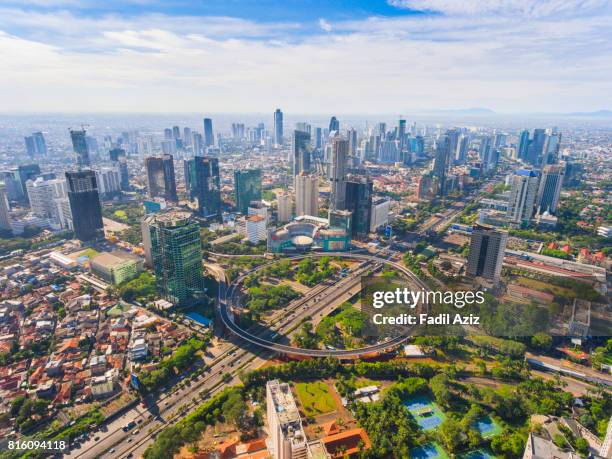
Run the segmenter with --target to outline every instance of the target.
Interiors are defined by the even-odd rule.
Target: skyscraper
[[[352,237],[356,239],[361,239],[366,238],[370,230],[372,201],[373,189],[373,181],[367,177],[359,176],[349,176],[346,182],[346,204],[345,209],[352,212]]]
[[[451,140],[448,135],[443,135],[436,141],[436,151],[434,159],[433,170],[434,176],[437,178],[439,195],[444,196],[448,193],[447,186],[447,179],[450,157],[450,144]]]
[[[244,215],[247,215],[248,208],[251,201],[259,201],[262,197],[262,173],[261,169],[250,169],[246,170],[235,170],[234,174],[236,209]]]
[[[39,156],[45,156],[47,153],[46,143],[42,132],[35,132],[30,136],[24,137],[26,148],[26,152],[30,157]]]
[[[73,149],[77,156],[77,164],[79,168],[89,167],[91,164],[87,142],[86,135],[86,129],[80,130],[70,130],[71,139],[72,141]]]
[[[554,132],[547,133],[545,144],[543,148],[543,159],[542,164],[554,164],[558,163],[559,159],[559,155],[561,139],[561,133],[552,131]]]
[[[449,165],[457,162],[457,154],[461,133],[460,129],[454,128],[455,129],[450,129],[446,131],[446,135],[448,136],[449,140]]]
[[[537,195],[537,210],[539,213],[548,212],[555,215],[557,207],[562,186],[564,177],[564,167],[560,165],[551,164],[553,165],[545,165],[542,172]]]
[[[214,218],[220,221],[222,216],[221,203],[221,192],[219,167],[218,158],[214,157],[196,156],[188,161],[188,168],[190,196],[197,199],[199,215],[206,218]]]
[[[12,233],[12,229],[9,211],[10,207],[8,201],[6,190],[4,186],[0,184],[0,231],[2,231],[10,234]]]
[[[357,148],[357,131],[352,128],[347,131],[347,137],[349,144],[349,155],[354,156],[356,156]]]
[[[292,155],[293,175],[296,176],[303,172],[305,173],[309,173],[311,169],[311,153],[310,134],[306,132],[295,130],[293,136]]]
[[[152,265],[155,273],[157,288],[160,296],[178,306],[188,305],[204,293],[200,228],[197,222],[193,221],[190,213],[179,211],[170,211],[151,215],[147,220],[150,236]]]
[[[44,179],[41,175],[32,180],[28,180],[26,183],[27,192],[31,210],[34,215],[41,218],[46,218],[54,221],[59,222],[58,208],[55,199],[67,198],[67,182],[63,179]]]
[[[310,175],[303,173],[301,173],[295,177],[296,202],[296,216],[308,215],[313,216],[318,216],[318,197],[319,193],[318,188],[318,176],[314,174]]]
[[[332,140],[332,157],[330,174],[331,188],[331,196],[330,207],[335,210],[345,210],[345,201],[346,185],[345,181],[346,177],[347,160],[348,154],[348,141],[339,137],[334,137]]]
[[[316,127],[318,128],[315,128],[315,148],[320,149],[322,148],[322,130],[320,127]]]
[[[35,178],[41,174],[41,170],[38,164],[27,164],[18,166],[18,175],[21,187],[22,194],[27,201],[27,194],[26,185],[27,181]]]
[[[82,241],[89,241],[104,237],[102,214],[95,171],[89,170],[80,170],[82,171],[67,172],[65,174],[68,187],[68,196],[70,204],[73,225],[76,237]]]
[[[214,145],[214,137],[213,132],[212,119],[208,118],[204,118],[203,122],[204,132],[204,146],[206,147]]]
[[[528,155],[530,140],[530,135],[528,130],[522,130],[519,135],[517,149],[517,158],[521,160],[526,160]]]
[[[277,196],[277,202],[278,206],[277,217],[278,223],[285,223],[291,221],[292,211],[292,201],[290,193],[278,193]]]
[[[333,131],[338,132],[340,130],[340,126],[339,121],[335,116],[332,116],[330,120],[329,127],[329,131],[330,135]]]
[[[158,197],[162,197],[170,201],[177,202],[176,183],[175,178],[173,156],[166,154],[161,157],[152,156],[145,159],[145,166],[147,173],[147,180],[148,194],[150,198]]]
[[[459,140],[456,151],[455,160],[456,164],[463,164],[466,162],[468,149],[469,149],[469,144],[470,140],[468,136],[462,133]]]
[[[515,172],[511,178],[511,187],[510,196],[508,204],[507,216],[510,222],[516,225],[521,225],[528,224],[534,212],[534,206],[538,189],[539,181],[539,175],[537,171],[525,169],[520,169]]]
[[[406,129],[406,120],[404,119],[399,119],[398,130],[398,139],[400,143],[400,150],[401,148],[402,150],[405,145]]]
[[[491,227],[480,225],[475,225],[472,230],[467,266],[467,273],[472,276],[479,276],[490,280],[494,282],[498,282],[500,278],[503,262],[504,254],[508,236],[507,232],[498,230]]]
[[[535,129],[534,131],[533,138],[530,142],[526,157],[526,161],[530,164],[534,166],[538,166],[542,164],[543,159],[544,151],[547,135],[545,129]]]
[[[114,148],[109,151],[109,156],[111,161],[118,171],[120,178],[120,186],[122,191],[126,191],[129,190],[129,177],[127,163],[127,156],[125,150],[120,148]]]
[[[280,109],[276,109],[274,113],[274,141],[275,145],[279,146],[283,146],[283,114]]]

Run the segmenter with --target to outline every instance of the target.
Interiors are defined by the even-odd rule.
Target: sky
[[[612,108],[612,0],[279,0],[0,0],[0,112],[141,112],[162,113],[183,112],[216,113],[272,112],[277,106],[286,112],[313,113],[409,114],[414,112],[485,107],[500,113],[585,112]]]

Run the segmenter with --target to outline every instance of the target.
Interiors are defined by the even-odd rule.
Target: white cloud
[[[296,30],[303,33],[305,26],[292,23],[264,24],[232,18],[204,18],[151,15],[136,17],[105,16],[95,19],[64,11],[56,13],[33,13],[15,9],[0,11],[0,31],[0,48],[3,64],[0,68],[0,96],[4,110],[59,111],[198,111],[219,112],[266,111],[278,105],[288,112],[313,112],[406,113],[412,109],[485,106],[502,111],[576,111],[612,107],[612,81],[610,15],[529,18],[486,14],[465,18],[448,15],[422,15],[393,18],[373,17],[363,21],[319,22],[320,31],[306,35],[292,34]]]
[[[331,24],[326,20],[322,18],[318,20],[318,22],[321,29],[326,32],[331,32],[332,30],[333,29]]]
[[[458,15],[477,15],[486,14],[517,15],[531,17],[548,17],[554,15],[585,14],[609,7],[609,0],[389,0],[389,4],[396,7],[422,11],[432,11]]]

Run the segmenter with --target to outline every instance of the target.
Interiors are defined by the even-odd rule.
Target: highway
[[[271,337],[273,332],[265,339],[239,327],[234,321],[229,309],[232,305],[237,288],[245,277],[268,265],[262,265],[246,273],[228,287],[225,297],[220,299],[218,306],[219,316],[226,327],[233,333],[242,339],[259,347],[283,354],[316,357],[356,358],[383,352],[400,344],[408,338],[409,333],[395,337],[389,340],[358,349],[306,349],[277,343]],[[343,252],[314,253],[290,258],[294,260],[306,257],[319,257],[326,256],[347,258],[360,260],[364,262],[364,266],[352,271],[348,278],[332,286],[332,291],[323,296],[314,310],[310,310],[305,314],[295,316],[291,319],[289,324],[276,331],[277,335],[286,327],[296,326],[300,324],[305,316],[315,314],[324,309],[327,305],[343,295],[347,290],[353,287],[355,282],[360,282],[360,276],[371,269],[379,269],[384,265],[392,267],[403,273],[420,289],[427,289],[426,285],[410,271],[400,264],[375,255],[357,254],[351,254]],[[377,264],[379,265],[370,269],[370,264]]]
[[[225,283],[221,282],[219,292],[219,311],[221,318],[230,330],[245,341],[240,347],[226,341],[212,348],[212,354],[205,357],[203,364],[207,365],[210,369],[182,389],[176,387],[148,396],[148,408],[138,405],[128,410],[120,417],[104,424],[91,434],[91,438],[76,448],[66,453],[64,457],[88,459],[92,457],[115,458],[139,457],[160,431],[184,417],[201,403],[200,393],[206,392],[210,397],[226,386],[238,384],[237,372],[241,370],[249,371],[260,366],[276,352],[297,355],[352,357],[380,352],[397,345],[405,340],[406,336],[358,350],[315,350],[299,349],[273,342],[241,329],[230,320],[225,299],[233,296],[234,289],[240,282],[234,282],[226,292]],[[387,259],[369,255],[336,253],[310,255],[347,257],[363,261],[338,283],[323,283],[313,288],[303,297],[293,302],[272,317],[270,332],[290,336],[307,317],[325,313],[347,299],[348,291],[360,282],[361,275],[370,270],[379,269],[386,264],[401,271],[423,288],[422,282],[402,266]],[[126,433],[122,428],[130,421],[136,422],[136,427]],[[223,380],[225,373],[230,374],[231,380]]]

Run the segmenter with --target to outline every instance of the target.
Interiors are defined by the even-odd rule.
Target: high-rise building
[[[318,197],[319,193],[318,188],[318,176],[313,174],[312,175],[301,173],[295,177],[295,191],[296,197],[295,201],[296,209],[296,216],[308,215],[318,217]]]
[[[123,192],[129,190],[129,176],[127,164],[127,156],[125,150],[120,148],[114,148],[109,151],[109,157],[111,161],[117,170],[119,174],[120,178],[120,187]]]
[[[204,146],[206,147],[214,145],[214,137],[213,130],[212,119],[208,118],[204,118],[203,122],[204,134]]]
[[[438,182],[438,191],[441,197],[448,194],[447,185],[447,179],[450,157],[450,144],[451,140],[448,135],[443,135],[436,141],[436,150],[433,167],[433,172]]]
[[[534,212],[534,208],[539,182],[539,172],[526,169],[519,169],[511,176],[511,187],[510,196],[508,204],[507,216],[510,222],[516,225],[521,225],[528,224]]]
[[[308,441],[302,426],[301,419],[298,408],[288,383],[282,383],[277,380],[267,381],[266,388],[266,409],[268,424],[270,435],[270,447],[273,459],[305,459],[311,456],[309,452]]]
[[[351,128],[347,131],[347,137],[349,144],[349,155],[354,156],[356,156],[357,150],[357,132],[355,129]]]
[[[24,137],[27,155],[31,157],[39,156],[43,156],[47,154],[46,143],[42,132],[36,132],[29,136]]]
[[[405,144],[406,130],[406,120],[404,119],[399,119],[398,128],[398,139],[400,143],[400,147],[403,148]]]
[[[346,202],[345,209],[352,212],[352,237],[356,239],[362,239],[366,238],[370,230],[372,201],[373,191],[373,181],[367,177],[359,176],[349,176],[346,182]]]
[[[550,164],[544,166],[538,189],[537,200],[537,209],[539,213],[548,212],[554,215],[556,211],[563,182],[565,168],[561,165]]]
[[[322,148],[322,128],[318,127],[316,128],[315,129],[315,148],[320,149]]]
[[[348,141],[339,137],[334,137],[332,140],[332,152],[330,176],[331,186],[331,197],[330,208],[338,210],[345,210],[346,179],[346,175],[348,151]]]
[[[105,198],[111,198],[118,195],[121,190],[121,177],[119,168],[115,167],[102,167],[95,171],[99,194]]]
[[[285,223],[290,221],[292,216],[292,199],[289,193],[282,192],[277,194],[277,205],[278,203],[277,219],[278,223]]]
[[[25,165],[19,165],[17,171],[21,189],[22,195],[27,201],[27,194],[26,185],[27,181],[35,178],[41,174],[41,170],[38,164],[27,164]]]
[[[187,127],[183,127],[183,142],[184,146],[191,146],[192,142],[192,133],[191,128]]]
[[[489,174],[495,171],[497,167],[499,160],[499,150],[493,147],[493,140],[491,136],[486,136],[481,139],[479,154],[481,161],[482,165],[482,169],[485,174]]]
[[[221,194],[220,175],[218,158],[214,157],[200,156],[196,156],[190,159],[187,166],[188,180],[190,195],[193,199],[197,199],[199,215],[206,218],[213,218],[220,221],[222,216],[221,201]]]
[[[152,266],[153,268],[151,239],[150,226],[153,221],[153,215],[145,213],[141,221],[141,229],[143,249],[144,249],[145,265],[151,268]]]
[[[252,201],[259,201],[262,197],[262,173],[261,169],[250,169],[246,170],[235,170],[234,174],[235,196],[237,210],[246,216],[250,202]]]
[[[339,132],[340,128],[339,120],[334,116],[332,116],[330,120],[329,127],[329,132],[330,134],[333,132]]]
[[[545,144],[543,148],[543,164],[554,164],[558,163],[559,159],[559,155],[561,139],[561,133],[553,131],[547,134]]]
[[[279,146],[283,146],[283,114],[280,109],[276,109],[274,113],[274,141],[275,145]]]
[[[379,228],[387,226],[389,222],[390,201],[391,200],[385,197],[380,198],[372,200],[370,223],[370,232],[375,233]]]
[[[521,160],[526,160],[528,155],[530,140],[530,135],[528,130],[522,130],[519,135],[517,147],[517,158]]]
[[[147,180],[148,194],[150,198],[158,197],[162,197],[169,201],[178,202],[176,190],[173,156],[166,154],[161,157],[152,156],[145,159],[145,166],[147,173]]]
[[[192,219],[190,213],[181,211],[169,211],[151,215],[148,223],[150,235],[152,264],[155,273],[157,289],[161,297],[177,306],[189,305],[194,300],[202,297],[204,290],[202,260],[202,254],[199,224]]]
[[[606,433],[599,452],[599,456],[606,459],[612,459],[612,415],[608,421]]]
[[[468,136],[464,134],[462,134],[459,139],[456,151],[455,160],[456,164],[464,164],[467,158],[467,154],[469,147],[470,140]]]
[[[91,164],[85,129],[80,130],[70,130],[71,139],[74,151],[77,156],[77,164],[79,168],[89,167]]]
[[[103,226],[102,214],[95,171],[90,170],[80,170],[82,171],[67,172],[65,174],[68,187],[68,195],[72,217],[72,220],[76,238],[82,241],[89,241],[103,237],[104,233]]]
[[[12,229],[9,211],[10,211],[10,208],[5,188],[4,186],[0,185],[0,230],[8,233],[12,233]]]
[[[538,166],[542,164],[547,135],[545,129],[535,129],[534,131],[532,140],[530,141],[528,151],[527,149],[526,161],[530,164],[534,166]]]
[[[306,132],[295,130],[293,135],[292,156],[293,175],[296,176],[303,172],[307,174],[311,171],[311,153],[310,134]]]
[[[66,198],[68,194],[67,182],[63,179],[45,179],[40,176],[32,180],[28,180],[26,184],[27,192],[31,210],[34,215],[41,218],[46,218],[54,221],[59,222],[58,208],[55,200]]]
[[[472,276],[479,276],[495,282],[499,281],[502,268],[505,249],[508,237],[508,233],[491,227],[480,225],[475,225],[472,231],[468,258],[467,267],[467,273]]]

